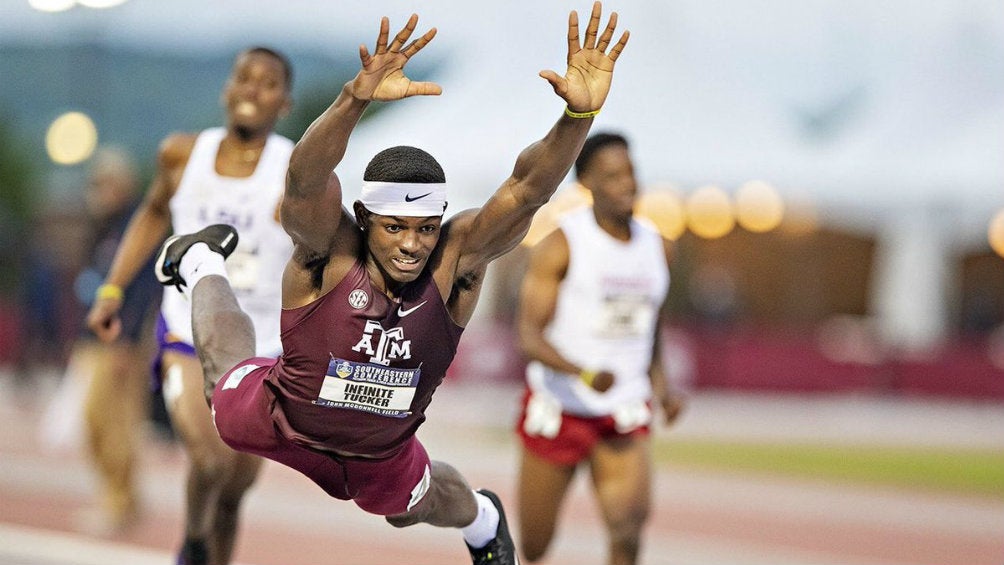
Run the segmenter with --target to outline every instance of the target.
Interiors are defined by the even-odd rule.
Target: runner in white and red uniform
[[[162,283],[180,285],[192,298],[193,331],[207,381],[219,434],[231,447],[273,459],[303,472],[334,497],[346,499],[402,528],[420,522],[461,529],[475,564],[518,564],[500,500],[488,490],[474,491],[454,467],[430,459],[414,433],[424,419],[424,411],[453,358],[462,329],[473,315],[489,262],[514,248],[526,232],[532,218],[565,177],[609,91],[615,61],[627,42],[626,32],[614,43],[615,14],[600,32],[601,6],[595,3],[581,44],[577,14],[569,15],[567,69],[564,77],[550,70],[541,73],[567,106],[550,132],[520,153],[511,175],[481,209],[461,211],[445,222],[446,176],[435,158],[418,148],[399,146],[382,151],[367,164],[360,200],[343,209],[340,179],[334,171],[344,155],[351,131],[370,102],[441,93],[435,83],[410,81],[403,72],[404,65],[435,37],[434,29],[412,41],[417,15],[392,39],[384,17],[374,53],[360,47],[361,69],[294,147],[280,217],[296,248],[283,274],[282,356],[277,360],[254,357],[254,331],[227,281],[224,260],[237,245],[238,231],[224,224],[166,241],[156,271]]]
[[[588,466],[610,539],[608,564],[625,565],[636,563],[642,527],[648,515],[650,493],[649,426],[652,420],[652,398],[658,400],[669,423],[681,409],[681,398],[672,392],[663,374],[658,335],[668,289],[670,245],[649,222],[633,217],[637,188],[627,140],[619,134],[601,133],[587,139],[575,164],[577,179],[592,195],[593,205],[566,214],[555,231],[533,248],[521,293],[518,326],[521,348],[530,361],[526,371],[527,391],[517,430],[523,446],[518,490],[523,554],[532,562],[543,557],[552,539],[562,501],[580,463]]]

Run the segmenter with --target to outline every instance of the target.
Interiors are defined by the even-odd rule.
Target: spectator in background
[[[553,231],[531,250],[529,268],[522,285],[517,321],[519,343],[528,360],[526,393],[518,430],[523,445],[518,484],[521,550],[529,562],[543,558],[552,540],[561,504],[580,464],[588,467],[609,537],[609,565],[629,565],[637,562],[643,526],[649,514],[651,481],[649,428],[653,419],[652,403],[658,401],[667,424],[674,421],[682,407],[682,397],[673,391],[664,375],[660,333],[668,288],[671,245],[653,226],[634,217],[637,187],[627,140],[619,134],[599,133],[587,138],[574,166],[579,183],[592,193],[593,205],[567,213]]]
[[[84,267],[86,262],[89,221],[78,203],[51,198],[31,219],[18,238],[24,249],[18,284],[18,311],[21,327],[18,350],[15,356],[17,383],[28,389],[60,376],[73,342],[79,334],[79,320],[82,314],[81,306],[72,292],[75,277]]]
[[[130,525],[136,516],[139,504],[135,477],[138,435],[143,429],[149,414],[150,383],[148,370],[152,353],[153,321],[162,291],[156,280],[145,271],[127,287],[120,311],[122,329],[115,341],[102,343],[88,330],[77,340],[71,351],[66,378],[80,378],[86,385],[83,411],[86,446],[97,473],[100,501],[97,507],[83,516],[79,526],[90,533],[113,534]],[[91,228],[86,265],[75,280],[76,295],[85,306],[90,307],[109,268],[129,220],[140,199],[139,180],[134,163],[128,154],[119,149],[101,148],[92,160],[86,192],[86,209]]]

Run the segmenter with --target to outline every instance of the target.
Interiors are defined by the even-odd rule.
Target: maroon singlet
[[[454,357],[463,328],[453,323],[430,272],[426,269],[417,280],[407,285],[398,302],[373,288],[363,262],[357,261],[337,286],[315,302],[296,309],[282,310],[281,335],[284,352],[267,376],[267,387],[275,397],[272,418],[282,434],[293,442],[318,449],[374,457],[392,456],[425,420],[424,412]]]

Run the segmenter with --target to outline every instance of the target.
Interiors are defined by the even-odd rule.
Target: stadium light
[[[688,227],[694,234],[706,239],[715,239],[723,237],[731,232],[735,226],[735,219],[732,203],[728,194],[722,189],[716,186],[708,185],[696,189],[687,199],[685,204]]]
[[[992,248],[1000,257],[1004,258],[1004,209],[1000,209],[990,222],[988,229],[988,240]]]
[[[52,161],[61,165],[72,165],[80,163],[92,155],[97,145],[98,139],[98,134],[96,126],[89,116],[81,112],[68,112],[58,117],[48,128],[45,141],[47,153]]]
[[[66,11],[78,5],[94,9],[103,9],[112,8],[126,3],[129,0],[28,0],[29,6],[36,10],[49,13],[54,13]]]
[[[52,13],[62,12],[71,9],[76,4],[76,0],[27,0],[30,7],[38,11]]]
[[[774,187],[764,181],[749,181],[741,186],[736,193],[736,213],[739,224],[748,231],[756,233],[765,233],[777,228],[781,223],[784,216],[784,202]]]

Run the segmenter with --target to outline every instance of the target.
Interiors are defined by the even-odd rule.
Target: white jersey
[[[565,412],[586,417],[613,416],[621,428],[628,429],[649,423],[652,415],[646,404],[652,393],[649,371],[659,312],[669,288],[669,274],[662,238],[654,226],[644,220],[632,219],[630,241],[616,240],[597,225],[592,208],[588,207],[565,215],[560,224],[569,246],[569,266],[560,287],[554,317],[545,330],[545,337],[563,357],[584,368],[610,371],[616,376],[614,386],[602,394],[587,386],[576,376],[557,372],[536,361],[527,366],[527,381],[536,401],[560,407]]]
[[[293,249],[292,241],[276,220],[276,210],[283,193],[293,142],[276,134],[270,135],[252,175],[245,178],[220,176],[216,171],[215,164],[220,144],[226,132],[225,128],[212,128],[200,132],[185,168],[179,187],[170,204],[174,233],[191,233],[212,224],[223,223],[236,227],[239,235],[238,246],[226,262],[227,273],[239,304],[252,320],[256,336],[256,354],[264,356],[276,356],[282,352],[280,338],[281,288],[282,273]],[[184,342],[193,343],[190,301],[186,296],[169,286],[164,293],[161,310],[169,332]]]

